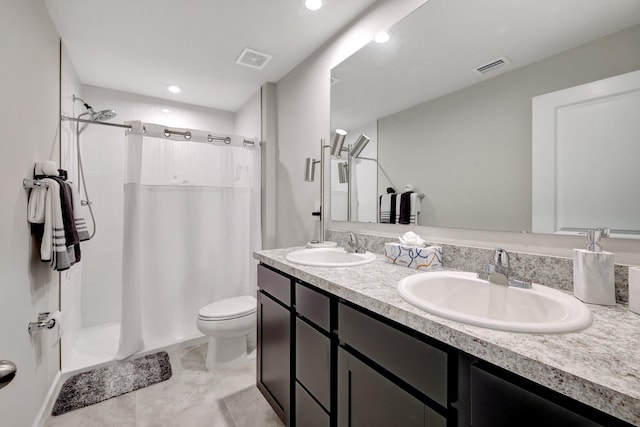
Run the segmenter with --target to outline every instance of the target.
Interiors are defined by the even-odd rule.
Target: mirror
[[[371,138],[366,159],[352,160],[349,172],[351,191],[339,178],[339,164],[347,161],[331,156],[331,220],[380,222],[380,198],[391,186],[399,195],[407,184],[423,196],[417,218],[418,225],[425,226],[508,231],[532,231],[532,176],[532,98],[640,69],[640,55],[636,54],[640,41],[640,9],[636,0],[617,0],[612,3],[599,0],[561,0],[552,2],[497,0],[430,0],[390,29],[388,43],[380,44],[373,41],[332,69],[331,104],[331,127],[347,130],[345,145],[363,133]],[[575,231],[583,228],[612,227],[611,211],[617,207],[610,196],[591,194],[594,200],[606,200],[610,210],[599,215],[596,224],[581,220]],[[619,173],[616,157],[602,157],[600,167]],[[633,229],[640,230],[640,215],[638,211]],[[631,197],[635,195],[619,191],[618,197]],[[535,167],[553,168],[553,164],[542,164]]]

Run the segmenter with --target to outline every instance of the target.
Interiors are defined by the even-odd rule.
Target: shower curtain
[[[181,136],[164,137],[164,127],[133,122],[132,129],[127,136],[127,159],[125,184],[123,258],[123,307],[119,350],[116,359],[120,360],[145,349],[163,345],[198,336],[196,321],[199,308],[220,299],[256,293],[256,270],[251,251],[261,248],[260,213],[260,146],[244,146],[242,137],[232,137],[231,145],[206,143],[207,135],[192,131],[192,139],[188,142]]]

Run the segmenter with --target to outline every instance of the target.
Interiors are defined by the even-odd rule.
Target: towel
[[[75,223],[73,202],[71,185],[59,177],[53,178],[60,185],[60,197],[63,225],[65,237],[65,244],[67,248],[73,247],[73,257],[74,262],[80,262],[81,258],[81,253],[79,245],[80,241]]]
[[[396,223],[397,194],[392,193],[390,194],[384,194],[379,197],[379,223]]]
[[[418,225],[417,221],[418,215],[420,211],[420,201],[417,193],[411,191],[403,193],[400,198],[399,221],[400,224],[409,224]]]
[[[40,185],[31,189],[29,196],[28,205],[28,221],[33,224],[43,224],[45,219],[45,200],[47,189],[44,185]]]
[[[55,177],[59,175],[59,171],[58,171],[56,163],[52,161],[40,161],[35,163],[34,172],[34,177],[38,178],[45,177]]]
[[[75,227],[77,231],[79,240],[80,242],[89,240],[90,238],[86,222],[82,214],[81,200],[77,189],[75,185],[71,183],[68,183],[71,192],[73,204],[73,211]]]
[[[47,189],[45,200],[45,210],[44,229],[41,246],[41,253],[40,257],[42,262],[49,262],[53,269],[57,271],[63,271],[69,269],[76,261],[75,249],[73,245],[68,247],[66,241],[64,223],[62,211],[61,192],[60,184],[54,179],[49,178],[45,178],[41,180]]]

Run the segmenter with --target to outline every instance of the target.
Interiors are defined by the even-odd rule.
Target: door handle
[[[0,360],[0,389],[7,385],[13,380],[15,376],[17,371],[17,367],[13,362],[6,360]]]

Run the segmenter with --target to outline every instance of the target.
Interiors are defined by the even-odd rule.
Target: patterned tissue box
[[[405,245],[398,243],[385,243],[385,261],[392,264],[404,266],[421,270],[427,270],[442,266],[442,248],[439,246],[417,247]]]

